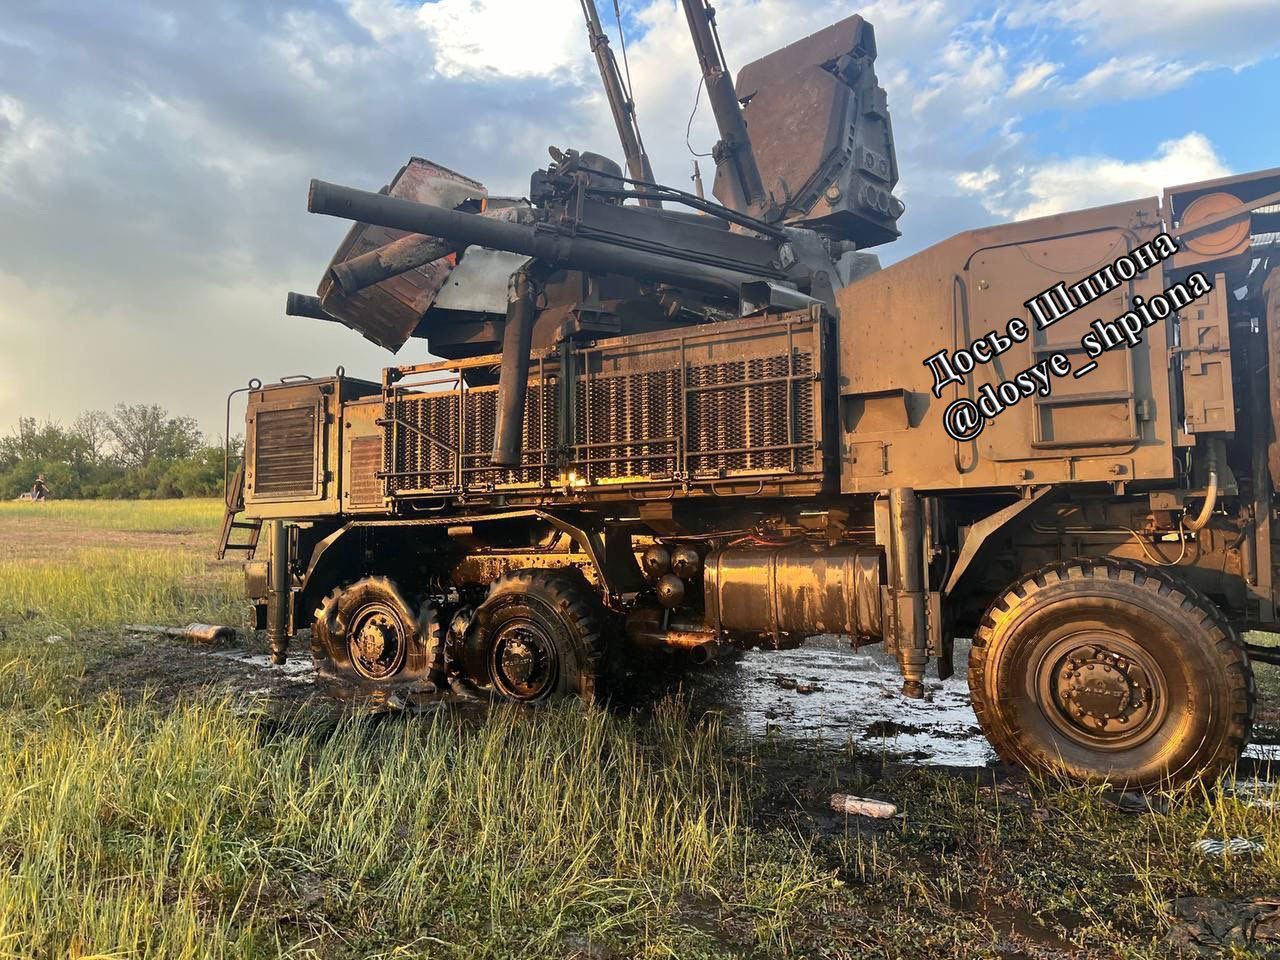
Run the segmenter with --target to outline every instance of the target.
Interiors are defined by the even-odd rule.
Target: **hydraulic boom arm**
[[[650,184],[654,183],[654,175],[639,132],[634,102],[623,87],[617,63],[599,19],[594,0],[581,0],[592,50],[598,65],[605,91],[623,149],[629,174],[635,180]],[[660,200],[647,199],[640,201],[645,206],[661,207]]]
[[[729,208],[764,219],[767,203],[763,182],[752,147],[743,113],[737,98],[733,81],[726,66],[715,30],[714,11],[706,0],[681,0],[684,9],[708,94],[721,138],[713,150],[717,171],[715,193],[718,199]]]

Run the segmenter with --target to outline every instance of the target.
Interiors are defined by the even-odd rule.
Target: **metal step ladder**
[[[245,559],[253,559],[258,544],[262,526],[261,520],[239,520],[235,519],[244,511],[244,466],[241,462],[226,492],[224,517],[218,542],[217,557],[221,561],[229,551],[245,551]],[[233,533],[237,530],[248,531],[247,539],[242,542],[232,542]]]

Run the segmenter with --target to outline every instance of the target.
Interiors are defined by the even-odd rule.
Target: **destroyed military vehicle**
[[[718,130],[713,199],[655,183],[627,91],[592,3],[584,0],[588,31],[622,141],[625,168],[597,152],[555,149],[522,198],[492,197],[479,181],[415,157],[379,192],[312,181],[308,210],[354,222],[311,298],[291,294],[288,312],[343,324],[394,352],[409,344],[437,359],[388,366],[378,382],[337,375],[249,384],[244,465],[230,487],[222,548],[247,547],[247,592],[278,660],[300,630],[325,673],[371,688],[469,686],[518,702],[599,696],[631,650],[670,651],[671,668],[747,648],[786,649],[825,633],[883,645],[900,663],[906,697],[924,693],[928,663],[950,675],[954,637],[972,637],[968,679],[980,725],[1004,759],[1075,780],[1152,787],[1218,771],[1234,762],[1248,740],[1255,696],[1250,661],[1275,655],[1241,641],[1245,630],[1275,628],[1280,408],[1280,169],[1168,188],[1159,196],[961,233],[879,271],[870,250],[897,238],[902,212],[888,99],[877,78],[874,27],[854,15],[729,74],[706,0],[682,0]]]

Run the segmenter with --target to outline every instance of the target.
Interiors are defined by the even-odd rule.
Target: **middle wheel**
[[[527,569],[507,573],[492,583],[487,597],[476,611],[466,646],[468,671],[503,697],[518,702],[538,702],[562,696],[577,696],[590,701],[595,693],[601,614],[599,601],[581,574],[572,570]]]

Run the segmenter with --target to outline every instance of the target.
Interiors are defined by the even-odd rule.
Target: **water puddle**
[[[876,646],[853,652],[841,637],[820,637],[794,651],[750,651],[739,662],[689,676],[684,683],[698,708],[719,711],[730,729],[750,738],[779,737],[799,742],[815,740],[840,746],[850,741],[862,752],[873,751],[907,762],[964,767],[982,767],[994,761],[996,756],[981,732],[968,698],[966,672],[968,642],[956,642],[956,673],[944,682],[929,677],[923,701],[901,697],[901,678],[894,660]]]
[[[275,678],[282,678],[299,683],[316,683],[316,674],[312,660],[304,651],[292,651],[283,665],[277,665],[272,662],[270,655],[264,653],[254,654],[243,651],[231,650],[209,651],[209,656],[222,658],[257,669],[269,670]]]

